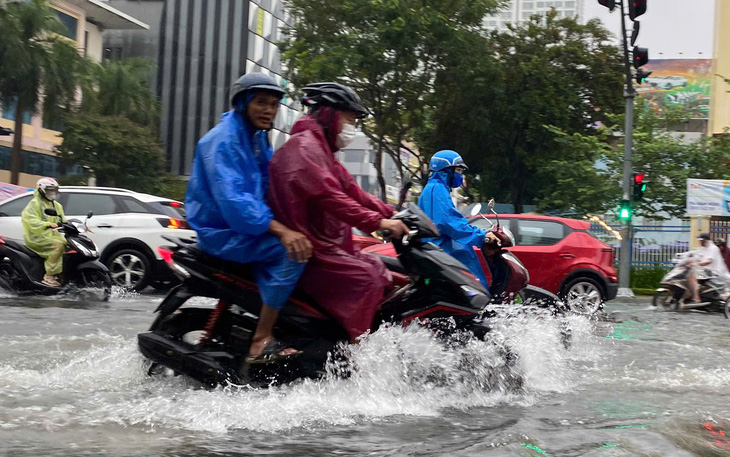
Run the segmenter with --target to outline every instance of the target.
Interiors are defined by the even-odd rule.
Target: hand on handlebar
[[[409,233],[409,229],[403,222],[399,220],[389,219],[384,219],[380,221],[379,230],[389,232],[389,236],[394,238],[403,236]]]
[[[54,223],[49,223],[47,228],[56,229],[60,226],[58,224]]]
[[[494,243],[498,246],[501,246],[501,242],[497,236],[493,233],[488,231],[485,237],[485,243]]]

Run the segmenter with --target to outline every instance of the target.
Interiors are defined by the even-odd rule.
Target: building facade
[[[124,13],[99,0],[58,0],[52,2],[52,6],[56,11],[61,21],[66,27],[66,37],[76,42],[79,51],[99,62],[102,57],[102,32],[106,29],[146,29],[147,25],[130,15]],[[23,113],[22,163],[19,184],[28,187],[33,187],[41,176],[58,176],[60,163],[54,151],[55,146],[61,143],[60,125],[47,123],[39,114],[35,115],[28,112]],[[14,135],[0,136],[0,182],[10,182],[10,158]],[[0,127],[14,129],[15,106],[10,103],[0,107]]]
[[[508,23],[519,23],[527,21],[532,15],[545,15],[553,8],[556,10],[559,17],[575,17],[582,23],[584,16],[584,0],[554,0],[546,1],[524,0],[510,0],[500,12],[492,16],[488,16],[484,19],[484,23],[487,28],[494,30],[505,31]]]
[[[712,72],[712,81],[709,122],[708,135],[716,135],[725,133],[725,129],[730,128],[730,85],[722,77],[730,79],[730,3],[726,0],[716,0],[715,6],[714,49]]]
[[[151,24],[149,33],[129,31],[108,33],[104,37],[106,50],[110,58],[149,57],[157,61],[158,71],[153,85],[161,101],[160,135],[166,149],[169,171],[184,176],[189,175],[197,142],[211,128],[217,123],[222,113],[230,108],[229,91],[232,84],[240,75],[255,71],[271,74],[282,86],[287,87],[289,83],[283,77],[284,69],[276,43],[282,40],[283,27],[289,22],[282,0],[156,0],[140,1],[110,0],[110,4],[122,10],[132,12]],[[270,135],[273,146],[277,148],[287,140],[292,125],[299,115],[300,106],[298,101],[285,98]]]

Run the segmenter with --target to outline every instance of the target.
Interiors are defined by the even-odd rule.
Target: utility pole
[[[597,0],[600,4],[612,10],[618,5],[621,18],[621,33],[625,63],[626,85],[624,94],[625,100],[625,117],[624,140],[625,145],[623,165],[622,196],[619,212],[619,219],[623,222],[619,264],[619,287],[617,297],[635,297],[630,287],[630,271],[632,240],[632,218],[633,214],[632,201],[632,166],[634,106],[635,91],[633,83],[632,62],[630,56],[626,19],[627,11],[630,19],[634,22],[631,38],[631,47],[635,44],[640,28],[640,23],[635,19],[646,12],[647,0]],[[633,60],[633,65],[636,70],[636,81],[641,85],[651,72],[638,69],[648,62],[648,52],[647,48],[634,47],[631,53]],[[627,10],[623,6],[628,2]]]

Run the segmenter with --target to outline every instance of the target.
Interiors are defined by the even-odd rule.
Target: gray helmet
[[[235,81],[231,88],[230,95],[230,102],[232,106],[236,98],[244,92],[252,89],[256,89],[269,91],[279,95],[281,97],[285,96],[285,91],[276,81],[272,76],[262,73],[255,72],[243,75]]]
[[[715,240],[715,244],[718,246],[723,246],[727,244],[725,239],[723,238],[718,238]]]
[[[359,119],[367,116],[368,112],[364,107],[358,95],[350,88],[335,82],[324,82],[306,85],[303,89],[305,95],[302,101],[303,104],[313,109],[320,105],[333,107],[340,110],[351,111],[357,113]]]

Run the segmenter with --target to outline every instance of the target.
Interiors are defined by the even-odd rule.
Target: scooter
[[[65,235],[68,250],[63,254],[63,268],[65,283],[62,287],[54,287],[41,283],[45,272],[44,259],[24,245],[23,241],[0,236],[0,287],[20,295],[38,294],[43,295],[51,295],[67,293],[79,288],[95,288],[102,289],[102,300],[108,301],[111,291],[112,280],[108,268],[98,260],[99,254],[93,241],[83,234],[88,231],[86,223],[93,213],[89,212],[84,223],[77,219],[61,221],[57,230]],[[43,213],[52,216],[57,216],[56,209],[46,208]]]
[[[536,306],[543,308],[548,308],[555,313],[563,314],[567,309],[561,300],[554,294],[546,290],[529,285],[529,272],[519,259],[506,249],[516,244],[514,236],[508,228],[500,224],[498,215],[494,209],[496,202],[492,198],[488,203],[488,210],[496,216],[496,223],[486,218],[481,212],[481,204],[475,205],[470,212],[472,216],[480,215],[492,225],[489,231],[495,235],[498,241],[485,243],[481,250],[487,265],[483,265],[487,278],[491,278],[489,289],[491,296],[490,304],[512,305],[517,304]],[[378,256],[387,264],[397,254],[393,243],[368,246],[362,251]]]
[[[730,292],[725,281],[713,276],[698,281],[700,288],[699,292],[701,301],[697,303],[685,303],[691,296],[686,278],[690,263],[694,260],[692,252],[678,253],[672,261],[676,265],[660,281],[661,287],[656,290],[652,302],[654,306],[676,311],[692,309],[698,309],[708,311],[718,311],[723,312],[726,318],[730,318]]]
[[[234,384],[267,385],[273,382],[286,382],[303,377],[316,378],[323,375],[328,358],[340,359],[338,348],[349,339],[346,331],[315,301],[298,290],[294,292],[279,315],[275,332],[287,345],[302,350],[302,354],[275,364],[249,365],[244,363],[257,322],[261,301],[248,266],[226,261],[207,255],[191,239],[167,238],[176,245],[170,249],[158,248],[161,255],[183,282],[171,290],[155,311],[159,314],[148,331],[137,335],[140,352],[151,361],[150,373],[157,373],[167,368],[178,374],[183,374],[209,385],[229,382]],[[439,236],[438,229],[416,205],[410,206],[393,217],[409,227],[409,233],[399,239],[392,239],[398,258],[383,259],[395,278],[395,287],[383,300],[371,326],[373,333],[387,323],[405,326],[415,324],[426,325],[442,336],[459,332],[488,341],[490,294],[465,266],[425,239]],[[181,307],[187,300],[195,296],[210,297],[219,300],[215,308]]]

